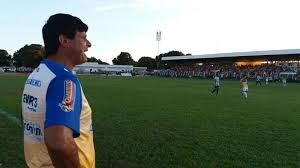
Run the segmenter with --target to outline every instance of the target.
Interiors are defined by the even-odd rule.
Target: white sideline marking
[[[0,115],[1,115],[7,118],[11,121],[14,122],[14,123],[19,125],[20,124],[20,120],[14,116],[5,111],[1,109],[0,110]]]

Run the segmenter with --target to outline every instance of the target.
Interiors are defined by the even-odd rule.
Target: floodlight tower
[[[158,56],[160,52],[159,51],[159,43],[161,40],[161,32],[159,29],[156,33],[156,40],[158,44],[157,47],[157,56]]]

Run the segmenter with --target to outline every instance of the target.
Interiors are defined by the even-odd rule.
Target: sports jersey
[[[220,86],[220,81],[218,76],[215,76],[214,79],[214,84],[213,82],[214,86]]]
[[[260,81],[261,79],[262,78],[258,75],[257,74],[256,81]]]
[[[70,128],[73,132],[73,136],[78,148],[78,152],[81,166],[85,168],[95,167],[95,156],[93,140],[92,119],[91,115],[92,111],[84,95],[79,81],[72,73],[72,71],[63,65],[54,62],[49,60],[45,60],[31,73],[26,81],[22,97],[22,109],[24,132],[24,151],[26,163],[30,168],[41,167],[53,167],[51,160],[44,141],[44,129],[54,125],[62,125]]]
[[[243,78],[240,80],[240,84],[242,88],[248,88],[248,83],[246,78]]]

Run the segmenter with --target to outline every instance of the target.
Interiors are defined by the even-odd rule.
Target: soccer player
[[[217,96],[219,92],[220,80],[218,76],[218,74],[216,74],[213,81],[213,90],[211,92],[212,96],[213,95],[214,91],[216,96]]]
[[[282,81],[284,88],[286,86],[287,82],[287,75],[285,75],[282,77]]]
[[[94,151],[91,109],[83,92],[81,85],[76,76],[73,75],[72,68],[77,65],[86,62],[87,58],[85,53],[91,45],[86,36],[88,26],[78,18],[67,14],[56,14],[51,16],[43,27],[42,31],[45,48],[46,60],[42,61],[38,67],[31,73],[26,81],[22,97],[22,113],[24,133],[24,152],[26,162],[29,168],[51,167],[80,168],[78,167],[91,168],[95,168],[95,153]]]
[[[269,78],[270,77],[266,76],[265,81],[266,85],[270,84],[269,83]]]
[[[256,77],[256,87],[258,84],[262,85],[261,82],[261,76],[258,74]]]
[[[245,74],[241,80],[240,79],[240,84],[242,96],[244,96],[247,100],[248,96],[247,94],[248,90],[248,82]]]

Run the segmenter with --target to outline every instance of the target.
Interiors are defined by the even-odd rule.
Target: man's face
[[[70,40],[70,52],[72,59],[72,61],[74,64],[75,65],[81,64],[87,61],[87,56],[85,54],[86,51],[88,51],[88,48],[91,47],[91,43],[87,40],[87,37],[86,32],[76,32],[74,39]]]

